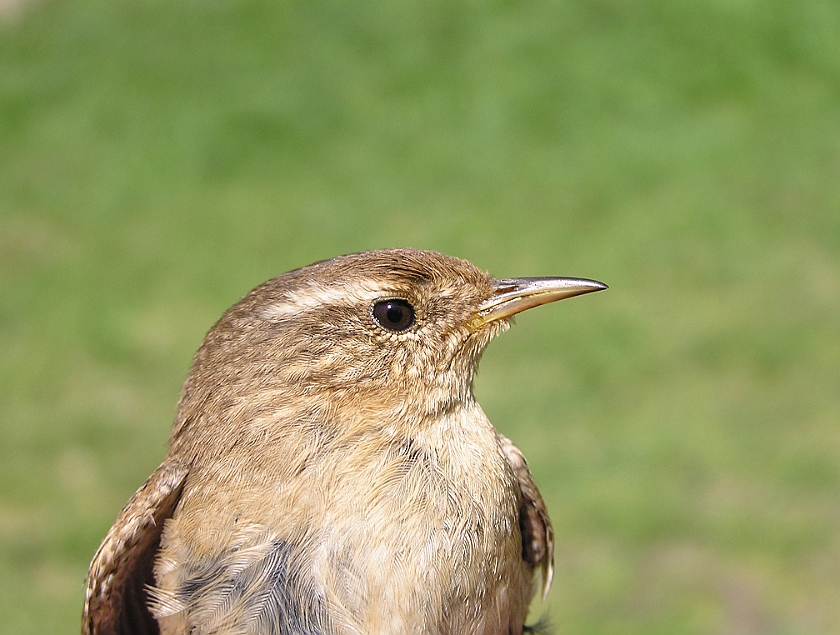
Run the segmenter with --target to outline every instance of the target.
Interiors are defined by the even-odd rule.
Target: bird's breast
[[[306,455],[282,458],[296,469],[265,465],[235,471],[239,489],[234,496],[211,468],[194,482],[164,533],[159,567],[157,585],[182,598],[189,591],[183,611],[197,611],[199,604],[232,604],[221,581],[239,575],[245,588],[233,604],[249,605],[252,598],[262,598],[263,608],[242,608],[239,613],[263,610],[275,615],[302,614],[314,633],[508,633],[508,623],[521,625],[530,595],[530,579],[524,565],[518,522],[519,492],[516,479],[500,448],[497,433],[474,402],[419,425],[386,425],[354,428],[350,434],[323,435],[323,443],[296,449]],[[249,462],[244,454],[231,460]],[[206,591],[216,584],[219,592]]]

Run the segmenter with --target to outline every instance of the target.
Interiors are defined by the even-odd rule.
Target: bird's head
[[[432,416],[471,398],[471,385],[477,363],[489,340],[509,327],[509,318],[523,310],[560,299],[607,288],[592,280],[565,278],[495,279],[469,262],[430,251],[391,249],[347,255],[288,272],[257,287],[229,310],[209,332],[195,359],[182,393],[176,429],[212,426],[286,415],[295,418],[400,416]]]

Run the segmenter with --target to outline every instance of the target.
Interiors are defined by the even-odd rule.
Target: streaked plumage
[[[283,274],[252,291],[213,326],[195,357],[182,391],[166,460],[127,504],[95,555],[89,573],[82,631],[84,635],[163,633],[167,635],[334,635],[365,634],[518,635],[522,632],[538,569],[546,592],[551,581],[553,536],[545,506],[520,451],[491,425],[471,394],[475,367],[488,341],[508,327],[508,317],[531,306],[604,288],[599,282],[571,279],[495,279],[465,261],[418,250],[385,250],[341,257]]]

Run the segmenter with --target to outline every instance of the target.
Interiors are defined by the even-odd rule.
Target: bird
[[[473,396],[473,380],[481,354],[493,338],[508,329],[514,314],[546,303],[608,288],[603,283],[583,278],[494,278],[468,261],[430,251],[396,248],[338,256],[279,275],[249,292],[213,325],[194,357],[181,391],[165,460],[130,499],[94,555],[87,575],[82,635],[519,635],[532,629],[525,624],[530,602],[541,584],[544,597],[552,581],[554,540],[548,512],[521,451],[492,425]]]

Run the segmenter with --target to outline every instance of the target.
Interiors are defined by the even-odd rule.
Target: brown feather
[[[529,307],[605,287],[582,279],[495,279],[466,261],[424,251],[397,249],[344,256],[289,272],[259,286],[224,314],[199,347],[181,393],[166,461],[128,502],[94,557],[89,573],[82,635],[353,635],[395,633],[418,635],[521,635],[533,592],[534,571],[541,569],[544,595],[553,573],[553,534],[546,508],[521,452],[491,425],[472,395],[472,379],[481,354],[491,339],[508,328],[510,315]]]
[[[553,576],[554,560],[554,549],[553,530],[544,501],[533,479],[524,456],[518,448],[506,437],[499,434],[503,450],[517,477],[522,497],[520,509],[519,525],[522,535],[523,557],[534,569],[542,568],[542,577],[543,599],[547,596]]]
[[[86,594],[83,614],[82,635],[151,635],[159,632],[158,625],[148,609],[147,585],[153,584],[153,567],[164,522],[172,513],[178,501],[187,471],[176,463],[169,461],[160,466],[131,498],[102,542],[91,563],[86,583]]]

